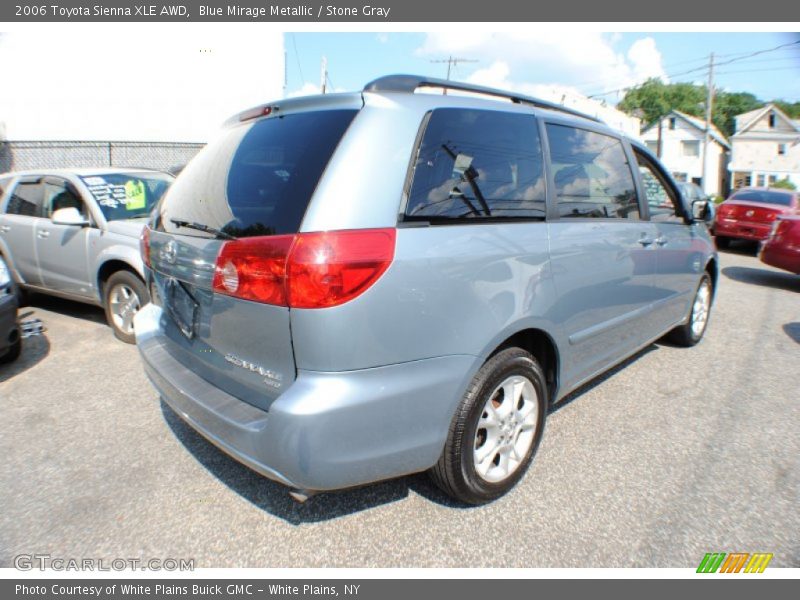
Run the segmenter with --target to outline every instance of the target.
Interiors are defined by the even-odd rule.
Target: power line
[[[297,48],[295,34],[291,32],[291,36],[297,64],[299,72],[303,85],[306,83],[304,78]]]

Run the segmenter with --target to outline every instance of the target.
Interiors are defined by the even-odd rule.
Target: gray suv
[[[126,342],[134,344],[133,317],[138,309],[149,301],[139,249],[139,236],[151,211],[175,178],[163,172],[138,169],[65,169],[61,170],[13,172],[0,176],[0,268],[4,266],[11,272],[20,292],[33,291],[104,306],[108,322],[117,337]]]
[[[205,437],[248,467],[291,488],[296,498],[426,470],[445,492],[465,503],[491,502],[522,478],[540,442],[548,408],[576,388],[667,333],[679,344],[694,345],[704,335],[717,277],[717,258],[703,218],[703,205],[688,206],[670,176],[646,148],[589,117],[542,101],[496,90],[410,76],[390,76],[369,83],[362,92],[283,100],[248,110],[231,119],[226,130],[191,161],[165,197],[144,234],[142,249],[155,297],[136,317],[137,342],[148,376],[168,405]],[[414,93],[437,87],[440,94]]]

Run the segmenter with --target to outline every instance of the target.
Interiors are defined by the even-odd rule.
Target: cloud
[[[314,95],[317,95],[321,93],[321,89],[319,85],[311,82],[306,82],[299,88],[286,94],[286,98],[291,98]],[[342,88],[333,88],[328,86],[326,93],[339,93],[348,91]]]
[[[512,83],[520,91],[532,84],[540,84],[569,86],[587,93],[605,92],[639,83],[649,77],[666,77],[654,39],[645,37],[633,43],[627,53],[616,48],[622,40],[617,35],[583,31],[567,32],[560,30],[522,32],[484,33],[465,35],[457,31],[429,33],[416,53],[421,58],[443,58],[448,56],[480,60],[480,65],[467,76],[467,68],[474,69],[474,65],[459,64],[454,73],[454,78],[492,85]]]
[[[389,35],[386,33],[377,33],[376,38],[381,44],[385,44],[389,42]]]

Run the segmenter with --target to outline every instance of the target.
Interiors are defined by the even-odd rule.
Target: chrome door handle
[[[656,245],[660,246],[658,247],[662,247],[664,246],[668,243],[668,239],[663,236],[659,236],[655,241]]]
[[[643,236],[639,238],[638,243],[643,246],[647,247],[653,244],[654,240],[653,239],[646,236],[647,235],[641,235]]]
[[[44,239],[50,236],[50,232],[46,230],[40,230],[37,232],[37,236],[41,239]]]

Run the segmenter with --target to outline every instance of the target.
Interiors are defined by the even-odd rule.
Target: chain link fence
[[[0,173],[23,170],[92,167],[100,167],[147,168],[166,171],[185,165],[204,145],[199,143],[139,142],[99,141],[95,142],[73,141],[0,141]]]

